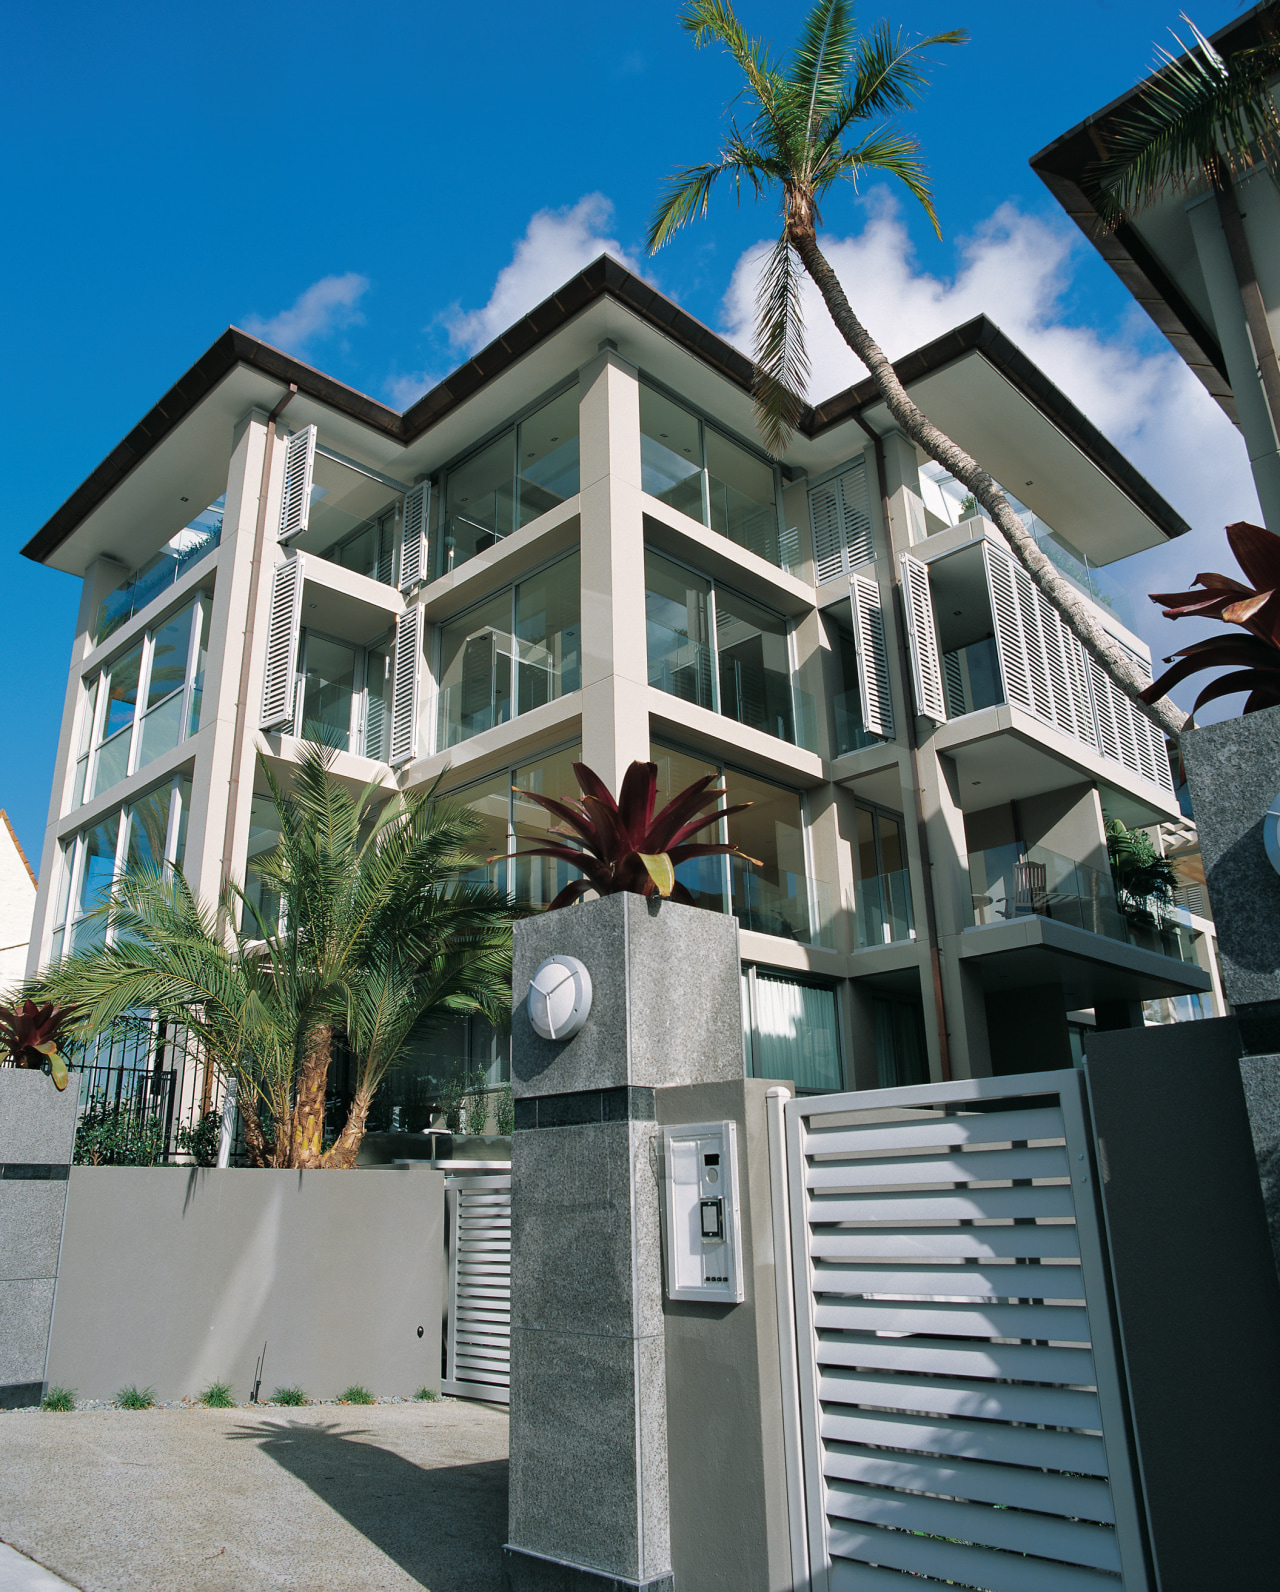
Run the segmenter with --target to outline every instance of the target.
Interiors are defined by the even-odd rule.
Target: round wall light
[[[1280,793],[1278,793],[1275,800],[1263,820],[1263,838],[1267,857],[1276,873],[1280,873]]]
[[[556,956],[542,961],[531,979],[526,1004],[531,1024],[541,1038],[564,1042],[582,1029],[591,1009],[592,987],[589,972],[582,962],[572,956]]]

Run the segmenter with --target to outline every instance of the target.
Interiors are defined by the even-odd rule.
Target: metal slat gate
[[[793,1292],[779,1282],[783,1342],[794,1331],[787,1470],[796,1586],[827,1592],[908,1592],[939,1585],[998,1592],[1150,1592],[1111,1316],[1081,1073],[1068,1071],[792,1100],[772,1099],[770,1130],[779,1279],[790,1255]]]
[[[511,1233],[511,1182],[510,1173],[490,1176],[466,1175],[445,1177],[446,1209],[449,1238],[449,1288],[445,1372],[441,1387],[445,1393],[505,1403],[509,1401]]]

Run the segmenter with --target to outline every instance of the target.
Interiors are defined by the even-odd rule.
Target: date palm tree
[[[647,241],[653,253],[682,227],[706,214],[712,188],[723,178],[758,197],[778,193],[782,229],[759,280],[755,337],[755,406],[762,437],[775,456],[782,451],[799,421],[809,369],[801,304],[801,272],[813,281],[846,345],[867,368],[895,422],[919,448],[958,479],[992,519],[1029,575],[1097,664],[1162,729],[1176,737],[1186,718],[1167,697],[1149,705],[1140,699],[1148,680],[1094,618],[1088,603],[1049,561],[988,472],[929,419],[910,398],[883,350],[854,313],[839,279],[819,246],[820,204],[835,185],[883,172],[903,183],[939,228],[917,140],[882,119],[909,108],[925,85],[925,51],[965,41],[960,29],[908,43],[885,24],[859,37],[848,0],[816,0],[804,23],[798,45],[785,67],[743,29],[727,0],[688,0],[680,21],[699,47],[717,42],[727,50],[744,75],[750,121],[732,120],[716,160],[675,172],[654,211]]]
[[[378,785],[353,796],[331,773],[332,751],[311,745],[286,790],[262,764],[282,827],[278,847],[255,864],[264,884],[280,901],[279,914],[265,914],[232,882],[215,912],[197,902],[179,872],[126,874],[105,910],[109,944],[72,955],[47,971],[34,992],[59,1000],[74,990],[82,1035],[98,1034],[124,1013],[144,1008],[191,1032],[222,1079],[233,1082],[253,1164],[304,1168],[353,1166],[376,1089],[412,1034],[472,1012],[498,1023],[509,1008],[512,905],[496,891],[463,879],[476,867],[480,819],[439,799],[435,788],[395,795],[378,811]],[[332,1042],[341,1034],[354,1063],[354,1092],[344,1125],[328,1151],[322,1141]]]
[[[1160,68],[1142,89],[1134,110],[1100,127],[1097,135],[1106,152],[1089,175],[1092,201],[1104,225],[1111,230],[1167,193],[1213,192],[1272,421],[1280,428],[1280,368],[1236,191],[1237,179],[1262,166],[1280,178],[1280,121],[1271,87],[1280,65],[1280,40],[1275,39],[1276,21],[1269,21],[1273,39],[1223,56],[1185,15],[1194,42],[1188,48],[1175,33],[1180,56],[1156,45]],[[1267,9],[1280,15],[1280,4]]]

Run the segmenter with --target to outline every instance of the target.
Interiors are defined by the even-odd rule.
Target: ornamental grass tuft
[[[234,1408],[236,1403],[230,1384],[222,1381],[213,1381],[200,1396],[200,1402],[208,1408],[221,1409]]]
[[[280,1405],[294,1407],[306,1405],[308,1401],[306,1393],[300,1387],[295,1386],[291,1387],[279,1387],[273,1393],[270,1402]]]
[[[428,1386],[423,1386],[414,1394],[414,1398],[419,1401],[430,1402],[436,1401],[438,1396],[437,1390]]]
[[[44,1411],[59,1412],[70,1412],[76,1409],[76,1390],[65,1387],[55,1386],[49,1388],[39,1407]]]
[[[374,1395],[366,1388],[359,1384],[352,1384],[339,1395],[338,1402],[343,1404],[360,1405],[370,1405],[375,1403]]]
[[[116,1403],[121,1409],[142,1410],[153,1408],[156,1402],[154,1388],[150,1386],[140,1389],[131,1384],[116,1395]]]

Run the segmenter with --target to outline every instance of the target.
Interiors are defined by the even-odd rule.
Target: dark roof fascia
[[[1160,74],[1156,72],[1048,145],[1030,159],[1030,165],[1049,190],[1233,422],[1238,420],[1220,342],[1130,224],[1122,224],[1111,232],[1104,227],[1092,199],[1092,170],[1105,153],[1109,131],[1117,119],[1132,112],[1145,89]],[[1275,9],[1275,0],[1264,0],[1250,11],[1211,36],[1213,44],[1225,55],[1255,45],[1276,32],[1266,13]]]
[[[162,439],[238,365],[249,366],[320,401],[406,447],[515,363],[522,356],[605,295],[613,298],[749,395],[753,385],[753,361],[608,255],[602,255],[401,414],[234,327],[222,335],[51,517],[22,550],[24,556],[42,563]],[[894,366],[903,382],[915,381],[977,347],[1078,442],[1079,446],[1170,536],[1180,534],[1188,528],[1125,459],[992,323],[982,316],[900,361]],[[816,407],[804,406],[796,430],[809,439],[881,400],[869,379]]]
[[[979,316],[897,361],[893,366],[901,382],[907,387],[976,351],[996,370],[1084,454],[1170,538],[1185,534],[1190,528],[1132,464],[1010,338],[986,316]],[[869,377],[817,407],[810,436],[817,436],[846,419],[884,403],[874,381]]]

